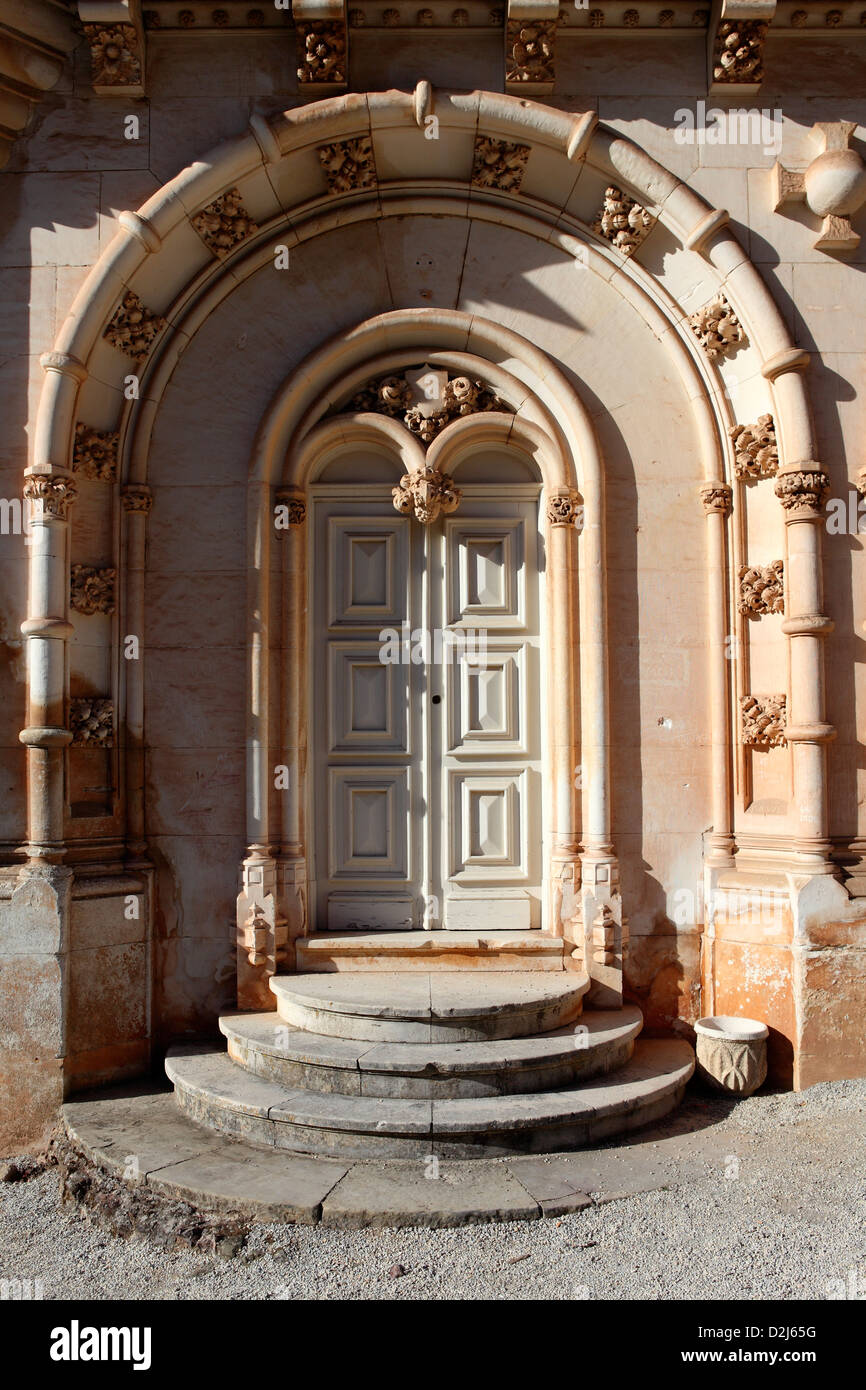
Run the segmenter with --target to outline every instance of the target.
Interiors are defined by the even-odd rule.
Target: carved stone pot
[[[767,1073],[767,1049],[768,1028],[762,1023],[755,1020],[725,1016],[705,1017],[695,1023],[697,1067],[697,1074],[710,1086],[727,1094],[749,1096],[763,1084]]]

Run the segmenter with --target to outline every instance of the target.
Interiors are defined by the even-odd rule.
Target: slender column
[[[123,718],[120,722],[121,735],[125,740],[125,761],[127,820],[127,852],[135,860],[146,854],[144,791],[144,690],[143,669],[144,599],[146,525],[152,504],[151,489],[141,485],[128,485],[120,492],[124,521],[122,541],[125,581],[123,616],[123,630],[120,634],[121,646],[126,635],[135,635],[139,642],[139,659],[121,661],[121,670],[124,683]]]
[[[712,779],[712,830],[706,838],[707,849],[706,862],[714,867],[729,866],[733,860],[733,819],[729,685],[725,645],[728,634],[728,589],[726,527],[732,507],[732,488],[724,482],[712,481],[701,485],[700,494],[707,520],[709,583],[708,633],[710,660],[711,769]]]
[[[575,691],[575,643],[577,636],[575,620],[577,575],[576,553],[577,527],[582,512],[579,495],[571,489],[563,488],[548,493],[546,503],[548,530],[547,538],[548,570],[548,717],[547,722],[552,776],[551,819],[551,848],[553,861],[559,865],[575,861],[578,856],[577,789],[580,784],[576,701],[568,696]],[[551,924],[558,930],[560,923]]]

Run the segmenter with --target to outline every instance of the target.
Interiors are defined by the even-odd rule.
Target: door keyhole
[[[435,693],[432,697],[432,704],[437,705],[441,703],[441,696]]]

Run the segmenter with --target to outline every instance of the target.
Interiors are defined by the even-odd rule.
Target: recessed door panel
[[[329,753],[409,753],[407,715],[409,704],[408,665],[383,662],[381,644],[377,641],[361,643],[332,642],[329,651],[327,709],[329,717]]]
[[[352,769],[332,768],[330,779],[329,818],[331,830],[330,878],[407,878],[409,865],[409,801],[406,769],[384,772],[373,769]]]
[[[395,516],[394,520],[331,518],[328,539],[330,591],[330,626],[400,625],[407,617],[408,534],[408,519]]]

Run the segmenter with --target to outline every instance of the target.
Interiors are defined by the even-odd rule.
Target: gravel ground
[[[561,1219],[437,1230],[340,1231],[319,1227],[256,1225],[238,1257],[225,1259],[184,1249],[167,1253],[140,1239],[121,1240],[94,1226],[75,1207],[59,1205],[57,1172],[0,1186],[0,1278],[40,1279],[46,1299],[338,1299],[466,1300],[475,1299],[823,1300],[841,1293],[866,1299],[866,1080],[819,1085],[802,1094],[762,1094],[732,1105],[692,1094],[674,1118],[635,1144],[683,1155],[682,1173],[668,1161],[668,1187],[606,1201]],[[628,1146],[610,1146],[616,1153],[629,1153]]]

